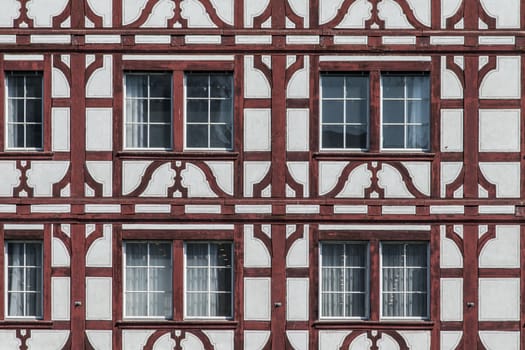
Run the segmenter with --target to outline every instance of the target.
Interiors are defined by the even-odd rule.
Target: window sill
[[[0,328],[5,329],[31,328],[32,329],[49,329],[53,328],[53,321],[42,320],[30,319],[6,319],[1,321],[0,322]]]
[[[313,158],[317,160],[359,160],[390,161],[420,160],[433,160],[435,156],[435,153],[425,152],[419,152],[409,151],[405,152],[399,151],[364,152],[341,151],[322,151],[313,153]]]
[[[34,151],[11,150],[7,150],[0,153],[0,160],[4,160],[21,158],[25,160],[42,159],[52,159],[54,155],[54,152]]]
[[[183,152],[161,151],[133,151],[122,151],[117,153],[117,157],[124,160],[130,159],[153,159],[184,160],[189,159],[208,160],[235,160],[239,157],[239,152],[215,151],[209,151],[205,152],[201,151],[187,151]]]
[[[117,327],[123,329],[170,329],[174,328],[183,329],[189,329],[193,328],[206,327],[206,329],[235,329],[239,326],[237,321],[223,320],[218,321],[216,320],[187,320],[183,321],[163,320],[152,320],[139,319],[135,320],[123,320],[115,322]]]
[[[366,320],[346,320],[342,319],[340,320],[321,320],[314,322],[313,326],[317,329],[368,329],[372,328],[378,330],[388,330],[392,329],[403,330],[432,330],[434,326],[434,321],[423,320],[419,321],[398,319],[396,320],[372,321]]]

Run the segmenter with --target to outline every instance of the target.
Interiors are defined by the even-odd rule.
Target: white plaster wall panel
[[[328,22],[336,16],[337,12],[337,11],[341,6],[343,4],[344,0],[320,0],[319,3],[319,24],[323,24]]]
[[[310,146],[309,125],[309,109],[287,109],[287,113],[286,138],[286,143],[287,151],[308,151]]]
[[[30,35],[30,43],[33,44],[70,44],[71,42],[71,36],[69,35],[63,35],[43,34],[41,35],[37,34],[34,34]]]
[[[488,14],[496,19],[496,28],[520,28],[520,0],[507,0],[503,2],[495,0],[481,0],[480,2],[483,7]]]
[[[271,258],[270,254],[265,246],[262,241],[254,237],[254,229],[253,225],[244,225],[244,267],[271,267]]]
[[[112,320],[112,278],[108,277],[86,277],[86,320]]]
[[[291,176],[297,182],[303,186],[303,195],[305,198],[309,197],[309,169],[310,167],[308,162],[287,162],[287,166]]]
[[[103,55],[103,66],[95,70],[92,74],[87,82],[86,87],[86,97],[101,98],[106,98],[112,97],[113,93],[112,88],[112,61],[112,55]]]
[[[309,60],[309,56],[304,55],[304,67],[296,71],[289,80],[288,85],[286,90],[287,98],[308,98],[309,96]]]
[[[2,181],[0,181],[0,196],[6,196],[11,197],[13,194],[13,188],[17,186],[19,183],[21,172],[16,169],[16,162],[12,161],[0,161],[0,174],[2,174]]]
[[[270,278],[244,278],[244,319],[247,320],[269,321],[271,316],[271,309],[270,302],[271,298],[270,291],[270,287],[271,283]]]
[[[270,331],[244,331],[244,350],[263,350],[268,341],[270,337]]]
[[[155,5],[151,13],[146,20],[140,27],[148,27],[152,28],[155,27],[159,27],[163,28],[167,27],[167,20],[173,16],[173,11],[175,7],[174,3],[168,0],[159,0]]]
[[[152,347],[153,350],[157,350],[172,349],[176,346],[175,342],[171,337],[170,333],[166,333],[160,337],[156,340]],[[184,345],[187,345],[189,343],[193,343],[193,340],[190,334],[186,334],[185,340],[184,341]],[[201,350],[202,348],[200,342],[197,342],[197,344],[191,344],[195,349],[196,350]],[[186,346],[183,346],[183,349],[186,349]]]
[[[97,182],[102,184],[102,195],[105,197],[112,197],[112,161],[86,161],[86,166],[91,176]]]
[[[479,261],[479,268],[520,268],[520,227],[516,225],[498,225],[496,228],[496,237],[488,241],[480,252]]]
[[[185,205],[185,213],[190,214],[220,214],[221,212],[221,206],[219,205]]]
[[[33,0],[27,2],[27,14],[29,18],[33,19],[33,23],[34,27],[52,27],[52,21],[53,17],[59,15],[64,9],[67,5],[69,1],[67,0],[43,0],[37,1]]]
[[[294,350],[308,350],[309,346],[308,348],[309,336],[308,331],[286,331],[286,335],[288,339]]]
[[[234,195],[234,162],[206,161],[205,163],[209,166],[220,188],[225,192],[230,195]]]
[[[441,301],[440,304],[440,309],[441,321],[463,321],[463,278],[442,278],[440,282],[441,283],[440,292]]]
[[[309,278],[287,278],[286,285],[287,289],[286,300],[286,317],[287,321],[307,321],[309,316]]]
[[[103,27],[112,27],[112,2],[105,0],[87,0],[88,4],[95,14],[103,18]],[[86,23],[88,20],[86,17]],[[87,28],[87,22],[86,25]]]
[[[52,320],[62,320],[62,321],[70,319],[70,277],[51,277],[51,316]]]
[[[319,331],[319,350],[339,350],[344,340],[351,332],[347,331]],[[366,345],[363,349],[367,349]],[[358,336],[356,339],[360,337]]]
[[[441,3],[441,28],[445,28],[446,26],[446,22],[447,18],[452,17],[458,10],[461,5],[462,1],[460,0],[443,0]]]
[[[186,44],[221,44],[222,38],[221,40],[221,35],[186,35],[184,39]]]
[[[348,165],[348,162],[319,162],[319,194],[322,195],[326,194],[335,187],[342,172],[346,165]]]
[[[122,348],[126,350],[142,350],[146,343],[148,339],[156,330],[122,330]]]
[[[95,240],[92,244],[88,250],[86,254],[86,266],[91,267],[111,267],[112,263],[112,224],[104,224],[102,229],[103,233],[102,237]]]
[[[261,15],[268,6],[271,0],[265,0],[261,1],[257,0],[244,0],[244,23],[246,28],[250,28],[253,27],[253,19],[258,16]]]
[[[244,109],[244,151],[271,151],[271,109]]]
[[[372,173],[368,169],[366,164],[358,166],[354,169],[350,173],[346,182],[342,190],[336,197],[341,198],[345,197],[346,198],[364,198],[365,194],[365,189],[371,185],[371,179]]]
[[[379,16],[381,19],[385,21],[385,28],[390,29],[412,29],[413,27],[408,21],[404,14],[402,9],[395,1],[391,0],[384,0],[378,4]]]
[[[63,72],[57,68],[52,67],[52,73],[51,77],[52,81],[52,98],[65,98],[70,97],[70,88],[69,83]],[[63,57],[66,55],[60,55],[62,63],[64,61]],[[55,60],[54,56],[52,60]],[[69,55],[66,56],[69,58]]]
[[[456,348],[461,340],[462,336],[462,332],[454,331],[443,331],[441,332],[440,333],[440,337],[441,345],[440,350],[456,350]]]
[[[378,185],[385,190],[384,191],[385,198],[415,198],[408,190],[403,180],[401,175],[398,170],[391,166],[387,164],[383,163],[381,170],[377,172],[378,178]]]
[[[350,6],[346,15],[342,20],[335,28],[352,28],[356,29],[361,28],[365,28],[365,21],[371,17],[371,13],[372,7],[371,3],[366,0],[357,0]]]
[[[51,263],[53,267],[70,266],[70,258],[67,249],[64,244],[61,240],[57,238],[52,238],[52,250]]]
[[[304,28],[309,28],[309,2],[306,0],[289,0],[288,2],[293,12],[299,16],[303,18],[303,22]],[[295,28],[295,25],[292,23],[287,22],[286,28]]]
[[[446,99],[459,99],[463,98],[463,89],[460,81],[456,74],[450,70],[446,69],[446,57],[443,56],[441,59],[441,98]]]
[[[441,112],[441,152],[463,152],[463,109],[442,109]]]
[[[509,350],[520,350],[520,332],[492,331],[480,331],[479,334],[480,339],[486,350],[498,350],[502,349]]]
[[[518,321],[520,313],[520,280],[517,278],[479,278],[479,321]]]
[[[20,15],[19,10],[21,6],[20,2],[16,0],[4,0],[2,3],[2,11],[0,11],[0,27],[12,27],[14,19],[15,19]]]
[[[20,345],[20,341],[19,340],[16,336],[16,331],[14,330],[0,330],[0,344],[1,344],[7,349],[19,349]],[[26,330],[22,330],[23,333]]]
[[[149,0],[122,0],[123,22],[124,25],[129,24],[133,22],[138,19],[142,11],[145,7],[148,1]]]
[[[520,168],[519,163],[507,162],[490,163],[488,162],[478,164],[483,174],[489,182],[496,185],[496,197],[501,198],[518,198],[520,195]]]
[[[244,84],[245,98],[271,98],[271,91],[270,84],[262,72],[254,67],[254,56],[244,56]]]
[[[253,185],[261,182],[266,175],[270,169],[270,162],[244,162],[244,197],[253,197]]]
[[[151,178],[145,190],[140,196],[147,197],[166,197],[168,192],[168,188],[174,184],[175,171],[171,169],[171,165],[169,162],[163,164],[156,169],[152,174]]]
[[[431,162],[401,162],[402,165],[407,169],[415,187],[424,194],[430,196],[431,168]]]
[[[182,17],[188,20],[188,27],[200,27],[213,28],[217,27],[210,18],[206,11],[204,6],[197,0],[186,0],[181,3],[182,14],[181,12]]]
[[[520,63],[520,56],[507,56],[503,57],[499,56],[496,62],[496,69],[489,71],[484,78],[480,85],[480,98],[499,99],[505,99],[520,98],[520,80],[521,72]]]
[[[212,344],[215,350],[234,350],[234,331],[217,331],[205,330],[204,332]]]
[[[206,178],[206,176],[202,170],[193,164],[187,163],[185,169],[181,173],[182,179],[181,184],[188,189],[188,197],[217,197],[217,195],[212,191]]]
[[[416,43],[416,37],[414,36],[383,36],[382,39],[382,43],[385,45],[415,45]]]
[[[414,14],[415,18],[423,24],[430,27],[431,25],[431,0],[407,0],[410,7]]]
[[[51,139],[52,145],[52,150],[60,152],[68,152],[70,149],[70,108],[52,108],[52,129],[51,127],[52,135]]]
[[[135,35],[135,43],[138,44],[170,44],[171,42],[171,36],[169,35]]]
[[[85,43],[88,44],[120,44],[121,42],[121,36],[119,35],[110,34],[102,35],[92,35],[88,34],[86,35],[85,36]],[[89,55],[85,56],[89,58]]]
[[[89,342],[95,350],[112,350],[112,331],[100,330],[86,330],[86,335]]]
[[[69,336],[69,330],[31,330],[31,337],[27,341],[28,350],[62,350],[67,341]]]
[[[122,161],[122,192],[124,196],[130,193],[139,186],[143,175],[146,169],[153,161]]]
[[[441,190],[441,196],[442,198],[446,197],[446,186],[454,182],[460,174],[464,163],[454,162],[441,162],[441,182],[440,186]],[[453,197],[457,198],[456,196]]]
[[[479,109],[479,150],[482,152],[519,152],[520,146],[520,111],[512,109],[495,109],[491,110],[485,109],[483,110]]]
[[[515,37],[513,36],[480,36],[478,39],[478,43],[481,45],[515,45]]]
[[[15,204],[11,205],[5,204],[0,204],[0,213],[16,213],[16,206]]]
[[[440,247],[440,264],[441,268],[463,268],[463,258],[461,253],[459,249],[455,243],[450,239],[446,237],[445,226],[441,226],[440,229],[441,244]]]
[[[86,151],[111,151],[113,142],[112,137],[113,126],[112,113],[112,108],[86,108]]]
[[[63,179],[66,174],[69,167],[69,161],[33,161],[31,164],[31,169],[27,170],[28,185],[34,189],[33,195],[37,197],[50,196],[53,196],[52,189],[53,185]]]
[[[309,244],[308,246],[309,238],[309,225],[304,225],[303,232],[303,237],[298,239],[293,243],[288,252],[286,259],[286,266],[294,268],[299,267],[308,267],[309,261]],[[287,225],[287,238],[288,236],[288,231],[291,235],[296,229],[297,225]],[[289,231],[289,226],[291,228]]]
[[[217,15],[221,20],[230,25],[234,25],[234,0],[212,0],[210,1],[213,7],[216,11]]]
[[[464,45],[465,40],[463,36],[430,36],[430,44],[433,45]]]

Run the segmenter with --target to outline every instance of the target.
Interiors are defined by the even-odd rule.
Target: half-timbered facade
[[[231,350],[474,350],[525,350],[525,271],[522,267],[525,184],[521,175],[525,168],[525,147],[522,118],[524,85],[525,3],[517,0],[1,0],[0,13],[0,244],[5,250],[0,256],[0,349],[13,350]]]

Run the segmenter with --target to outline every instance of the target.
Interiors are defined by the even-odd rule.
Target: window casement
[[[6,318],[21,318],[38,319],[43,318],[43,265],[42,242],[36,241],[13,241],[5,241],[5,259],[6,263],[5,280],[6,291],[5,298],[5,302]]]
[[[422,241],[382,241],[373,243],[368,241],[322,241],[320,246],[319,291],[319,319],[324,320],[336,319],[353,320],[426,320],[430,318],[429,309],[429,249],[428,242]],[[377,284],[372,276],[379,276]],[[377,310],[372,318],[372,309]]]
[[[43,149],[44,145],[43,128],[44,130],[43,91],[43,76],[42,72],[9,71],[5,73],[6,105],[6,150],[12,150],[37,151]]]
[[[425,62],[417,62],[407,69],[419,69],[412,71],[399,70],[407,68],[407,64],[376,62],[368,64],[344,63],[331,66],[331,62],[325,62],[321,67],[319,86],[319,149],[324,152],[352,151],[357,152],[407,152],[431,152],[431,77],[429,73],[430,66]]]

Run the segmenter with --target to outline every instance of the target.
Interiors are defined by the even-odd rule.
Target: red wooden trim
[[[369,96],[370,100],[369,121],[369,151],[378,154],[381,147],[381,142],[380,138],[381,132],[381,128],[380,115],[381,111],[380,107],[381,103],[380,88],[380,74],[379,70],[375,69],[369,72]]]
[[[240,152],[220,152],[222,151],[215,152],[183,151],[182,150],[173,152],[169,151],[160,152],[156,151],[134,151],[128,150],[116,153],[116,157],[122,160],[131,160],[135,159],[140,160],[146,160],[159,159],[163,161],[176,160],[193,160],[197,161],[206,160],[235,160],[240,156]],[[181,118],[180,120],[180,124],[177,124],[178,120],[174,120],[175,132],[175,136],[178,136],[174,140],[177,144],[180,140],[180,147],[182,147],[182,127],[183,123]],[[175,146],[179,148],[179,145]]]
[[[1,53],[0,56],[0,101],[4,104],[6,100],[5,91],[5,71],[3,55]],[[5,106],[0,108],[0,152],[4,152],[5,148],[4,141],[5,143],[5,124],[6,126],[5,119]]]
[[[479,324],[479,330],[482,331],[520,331],[522,327],[521,326],[519,321],[480,321]]]
[[[86,267],[86,277],[112,277],[113,275],[113,271],[111,267]]]
[[[51,298],[52,294],[51,285],[51,254],[48,253],[51,252],[52,236],[52,230],[50,224],[46,224],[44,228],[43,236],[43,296],[43,320],[51,320]]]
[[[326,231],[319,231],[319,240],[340,240],[344,241],[349,240],[386,240],[391,241],[395,240],[404,241],[429,241],[431,236],[430,231],[410,231],[386,230],[368,231],[356,230]]]
[[[172,304],[173,312],[173,320],[178,321],[182,321],[184,318],[184,312],[183,308],[184,304],[184,274],[184,262],[183,241],[177,240],[172,243],[173,274],[172,272],[173,306]]]
[[[463,282],[464,299],[463,300],[463,332],[465,349],[475,348],[478,331],[478,307],[477,303],[478,297],[478,276],[477,271],[478,261],[477,257],[478,229],[478,225],[464,225],[463,230],[464,255]],[[473,302],[475,303],[473,307],[468,307],[467,304]]]
[[[172,121],[173,119],[172,132],[172,146],[173,150],[177,152],[182,153],[184,146],[184,130],[185,126],[184,119],[184,107],[185,103],[184,90],[184,73],[181,71],[173,71],[173,87],[172,85],[173,100]]]
[[[440,260],[440,249],[441,243],[440,232],[440,228],[437,224],[431,227],[430,243],[429,252],[430,250],[429,268],[429,284],[428,288],[430,296],[429,299],[429,315],[430,319],[436,322],[431,332],[431,350],[438,350],[440,347],[440,334],[439,321],[441,317],[440,311],[441,299]]]
[[[158,240],[183,240],[187,241],[210,240],[233,240],[234,236],[233,231],[211,230],[213,231],[193,230],[122,230],[122,240],[149,240],[153,239]]]
[[[378,321],[380,318],[380,263],[379,239],[372,239],[369,243],[369,265],[370,263],[369,270],[369,321]]]
[[[245,268],[244,267],[243,272],[244,277],[271,277],[271,268]]]
[[[2,277],[0,277],[0,321],[4,320],[5,316],[5,298],[4,298],[6,290],[5,281],[5,273],[6,269],[5,264],[5,232],[3,226],[4,225],[0,225],[0,246],[1,250],[0,255],[0,271],[2,271]]]
[[[205,60],[199,61],[160,61],[150,60],[146,61],[140,60],[135,61],[133,60],[123,60],[121,70],[160,71],[216,71],[220,70],[227,71],[234,71],[234,61],[206,61]]]
[[[44,240],[45,236],[45,232],[42,230],[4,230],[4,239],[7,240],[18,240],[16,239],[25,240]]]
[[[350,330],[360,330],[362,329],[367,330],[371,329],[378,330],[394,330],[398,331],[419,330],[432,330],[436,323],[429,321],[417,321],[413,322],[409,321],[398,322],[394,321],[386,321],[382,320],[380,321],[319,321],[314,323],[313,325],[316,329],[329,330],[339,330],[343,329]]]
[[[243,107],[246,108],[271,108],[271,99],[261,99],[247,98],[245,99],[244,100]]]
[[[113,326],[113,321],[99,320],[86,320],[86,329],[91,330],[112,330]]]
[[[519,278],[521,273],[521,272],[520,268],[510,268],[506,269],[492,268],[479,268],[478,273],[480,278]]]
[[[234,268],[233,272],[234,274],[233,289],[234,293],[233,312],[233,319],[240,323],[235,332],[235,348],[240,348],[242,344],[242,338],[244,334],[244,325],[243,321],[245,296],[244,295],[244,271],[243,267],[244,265],[244,227],[241,225],[236,225],[234,233]]]
[[[320,71],[332,72],[365,71],[377,71],[386,72],[390,71],[411,72],[416,72],[431,71],[431,62],[423,61],[413,61],[409,62],[397,61],[392,62],[378,61],[369,61],[365,59],[362,61],[356,61],[348,62],[343,60],[337,61],[320,62]]]
[[[85,339],[85,296],[86,298],[85,279],[86,274],[85,265],[85,253],[84,249],[85,243],[85,226],[80,224],[71,224],[71,245],[72,249],[71,254],[71,298],[70,302],[71,308],[71,332],[72,348],[79,348],[84,345]],[[82,302],[80,306],[74,305],[78,301]]]
[[[149,320],[126,321],[120,320],[115,322],[117,329],[158,329],[190,329],[194,330],[200,328],[213,330],[232,329],[236,329],[238,326],[238,322],[234,321],[196,321],[192,320],[178,321],[163,320],[159,321]]]
[[[41,61],[3,61],[4,69],[6,71],[44,71],[49,62],[45,62],[48,55],[45,55],[44,59]]]
[[[286,270],[286,274],[287,278],[308,278],[309,276],[309,268],[287,268]]]
[[[240,154],[235,164],[234,196],[236,195],[240,198],[242,198],[244,191],[244,172],[242,171],[244,158],[243,159],[244,151],[244,105],[245,101],[244,96],[244,58],[241,54],[235,56],[233,77],[234,81],[234,101],[233,128],[234,132],[233,145],[233,149]],[[243,21],[243,16],[240,18],[235,18],[237,20]]]

